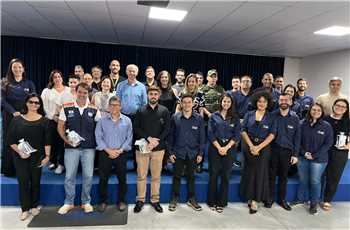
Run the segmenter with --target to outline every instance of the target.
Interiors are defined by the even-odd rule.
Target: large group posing
[[[136,79],[139,74],[138,66],[131,64],[126,66],[126,79],[120,75],[120,61],[112,60],[109,66],[110,73],[102,78],[102,69],[95,65],[87,74],[81,65],[75,66],[74,73],[68,77],[68,87],[64,83],[64,75],[58,70],[53,70],[49,77],[48,84],[41,94],[36,94],[35,84],[27,78],[23,61],[19,59],[12,59],[1,86],[3,131],[6,136],[3,147],[2,160],[2,173],[6,176],[16,176],[19,184],[19,197],[22,211],[19,219],[24,220],[30,215],[39,215],[41,167],[47,165],[56,175],[65,172],[64,188],[65,192],[64,204],[59,208],[58,213],[64,215],[74,208],[75,190],[78,167],[81,162],[82,180],[81,206],[86,213],[94,211],[90,196],[94,169],[98,168],[99,182],[99,198],[98,211],[104,212],[108,204],[108,181],[112,172],[116,172],[118,180],[117,208],[121,211],[126,210],[127,176],[127,159],[132,156],[137,174],[137,194],[134,212],[139,214],[146,202],[147,178],[149,170],[151,175],[150,192],[150,203],[157,213],[164,212],[160,202],[161,175],[169,163],[173,164],[173,181],[168,209],[175,212],[180,198],[181,177],[187,177],[188,200],[186,204],[198,212],[203,209],[196,201],[195,184],[195,173],[202,171],[204,157],[207,153],[209,178],[207,204],[211,210],[221,213],[228,204],[230,175],[234,165],[239,165],[237,152],[243,152],[240,192],[241,198],[247,201],[250,215],[258,212],[258,204],[262,202],[266,208],[271,208],[275,200],[285,210],[291,210],[293,205],[308,204],[310,214],[317,213],[318,203],[325,210],[329,210],[347,160],[350,147],[349,134],[349,103],[345,95],[340,94],[342,79],[335,76],[329,80],[329,92],[314,99],[306,93],[308,86],[307,79],[301,78],[294,84],[284,85],[282,76],[273,77],[271,73],[262,75],[262,87],[252,90],[252,76],[233,76],[232,88],[226,91],[217,83],[219,75],[215,69],[208,70],[205,84],[202,72],[186,74],[184,69],[177,69],[175,75],[176,83],[172,85],[170,72],[163,70],[156,76],[154,67],[148,66],[145,71],[146,81],[142,83]],[[286,202],[286,194],[288,174],[294,166],[298,170],[299,186],[296,199],[291,203]],[[27,155],[19,147],[19,142],[24,140],[37,151]],[[74,130],[83,139],[77,146],[67,135]],[[278,187],[275,195],[276,177],[278,177]],[[135,146],[135,141],[143,144]]]

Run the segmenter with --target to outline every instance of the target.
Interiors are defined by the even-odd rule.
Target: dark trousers
[[[290,162],[292,154],[292,151],[286,148],[281,147],[273,144],[272,148],[272,152],[270,162],[269,180],[270,182],[270,200],[272,201],[274,200],[274,196],[275,184],[276,176],[278,176],[278,201],[285,200],[287,184],[289,167],[290,167]]]
[[[13,117],[12,114],[3,111],[2,116],[3,114],[2,125],[2,131],[3,139],[1,153],[1,173],[8,177],[13,177],[17,174],[16,173],[13,160],[13,156],[12,156],[14,153],[12,149],[8,144],[7,135],[9,125]]]
[[[39,204],[40,196],[40,188],[41,170],[38,166],[37,161],[33,162],[32,158],[25,159],[21,159],[18,155],[13,155],[13,159],[16,171],[17,178],[19,186],[19,195],[21,206],[22,211],[28,211],[32,208],[36,208]]]
[[[223,156],[219,155],[217,149],[211,144],[208,151],[209,165],[209,179],[208,202],[208,206],[212,206],[216,205],[220,207],[223,207],[227,206],[228,198],[229,183],[230,175],[232,170],[233,156],[230,150],[227,155]],[[221,182],[218,190],[218,180],[220,176]]]
[[[328,164],[325,171],[325,179],[326,185],[325,183],[324,198],[324,202],[331,202],[335,194],[341,177],[345,167],[348,160],[348,151],[340,150],[331,150],[328,152],[329,158]]]
[[[118,185],[118,195],[117,199],[118,203],[121,202],[125,202],[125,195],[127,191],[126,177],[127,169],[127,153],[122,153],[118,158],[114,159],[109,158],[107,153],[104,151],[99,152],[99,175],[100,179],[99,183],[99,187],[100,203],[108,203],[108,180],[111,173],[112,167],[114,164],[119,184]]]
[[[185,175],[186,175],[187,180],[188,194],[188,198],[195,198],[195,178],[194,174],[196,166],[196,158],[190,160],[187,156],[185,160],[178,157],[177,157],[175,161],[173,176],[172,191],[172,198],[178,198],[180,194],[181,177],[184,169],[186,167]]]
[[[133,160],[133,171],[136,171],[137,169],[136,153],[136,149],[134,144],[132,144],[132,149],[128,152],[128,156],[131,156]],[[135,115],[131,114],[123,114],[130,118],[130,119],[132,123],[133,128],[134,127]],[[136,135],[134,128],[133,130],[133,138],[132,143],[135,143],[136,140],[140,138]]]
[[[50,131],[52,132],[51,135],[52,139],[50,140],[52,141],[50,158],[50,162],[56,165],[56,166],[59,164],[63,166],[64,166],[64,142],[58,133],[57,128],[57,122],[53,121],[55,120],[50,120]]]

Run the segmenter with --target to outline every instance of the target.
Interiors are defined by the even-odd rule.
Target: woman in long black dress
[[[272,104],[272,99],[269,93],[264,91],[260,91],[254,94],[253,93],[251,100],[252,104],[257,109],[247,113],[244,118],[242,125],[242,140],[243,138],[242,146],[245,162],[241,178],[240,194],[247,199],[250,212],[250,214],[256,213],[258,208],[258,202],[267,202],[269,195],[269,174],[270,147],[269,145],[274,138],[273,122],[269,113],[268,114],[268,109]]]
[[[19,59],[15,58],[10,61],[6,76],[1,83],[1,103],[3,120],[3,132],[4,136],[7,134],[8,126],[12,119],[12,118],[20,115],[20,111],[23,109],[25,98],[30,94],[35,92],[35,88],[34,83],[26,78],[24,62]],[[6,145],[7,141],[5,139],[3,143],[3,148],[1,166],[1,172],[6,176],[12,177],[15,176],[15,171],[12,158],[12,151],[10,147]]]
[[[9,129],[8,136],[8,143],[14,151],[12,155],[16,171],[19,187],[19,195],[22,212],[20,216],[20,220],[25,220],[29,215],[29,211],[33,215],[38,215],[40,211],[38,208],[40,197],[40,188],[41,168],[48,163],[50,156],[50,141],[49,120],[45,116],[43,108],[43,103],[41,97],[35,94],[31,94],[26,99],[23,114],[12,119]],[[30,144],[36,151],[28,155],[19,149],[18,144],[22,139]]]

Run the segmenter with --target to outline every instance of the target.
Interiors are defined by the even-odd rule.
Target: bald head
[[[265,73],[263,76],[262,81],[263,87],[270,88],[272,88],[273,80],[273,75],[270,73]]]

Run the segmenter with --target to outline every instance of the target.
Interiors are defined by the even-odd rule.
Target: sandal
[[[331,203],[327,202],[324,202],[321,206],[322,209],[326,211],[330,211],[332,207]]]

